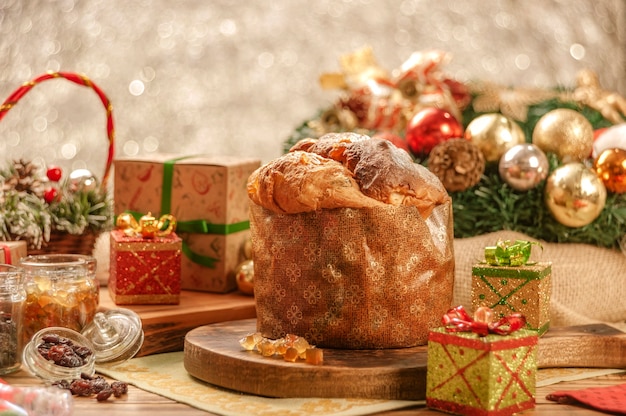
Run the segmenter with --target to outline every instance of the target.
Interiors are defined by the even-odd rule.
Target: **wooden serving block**
[[[425,400],[427,360],[427,346],[399,349],[371,350],[354,350],[324,349],[324,363],[318,366],[299,362],[286,362],[280,357],[263,357],[257,352],[244,350],[237,341],[248,334],[256,331],[256,319],[225,322],[199,327],[186,333],[184,350],[184,366],[190,375],[217,386],[245,393],[270,397],[294,397],[359,398],[397,400]],[[626,368],[626,334],[604,325],[552,329],[538,341],[538,367],[573,367]]]

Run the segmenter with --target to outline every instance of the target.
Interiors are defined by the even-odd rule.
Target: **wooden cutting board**
[[[352,350],[324,349],[324,363],[318,366],[297,362],[286,362],[280,357],[264,357],[256,352],[244,350],[237,341],[248,334],[256,331],[256,318],[202,326],[191,331],[185,336],[184,355],[184,365],[189,374],[199,379],[215,385],[240,392],[269,397],[295,397],[356,398],[399,400],[421,400],[425,399],[427,360],[427,346],[400,349],[372,350]],[[626,368],[626,334],[604,325],[550,329],[539,341],[538,354],[538,367],[571,367]]]

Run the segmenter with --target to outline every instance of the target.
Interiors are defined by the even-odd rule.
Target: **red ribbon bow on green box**
[[[521,313],[516,313],[503,317],[499,321],[492,322],[490,318],[494,315],[490,308],[479,308],[475,314],[477,316],[482,314],[484,318],[480,319],[472,318],[465,310],[463,306],[458,306],[451,309],[443,316],[442,321],[448,332],[472,332],[477,334],[482,337],[491,334],[504,335],[508,335],[520,329],[526,325],[526,319]]]

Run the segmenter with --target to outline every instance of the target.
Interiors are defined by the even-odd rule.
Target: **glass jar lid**
[[[133,311],[126,309],[115,309],[104,312],[99,312],[94,316],[94,320],[83,329],[82,334],[91,341],[97,365],[105,365],[118,363],[132,358],[139,350],[143,344],[144,334],[140,317]]]

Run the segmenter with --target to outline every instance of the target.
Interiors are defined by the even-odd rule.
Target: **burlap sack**
[[[454,273],[453,232],[451,205],[438,206],[425,222],[415,208],[390,206],[382,209],[337,209],[298,214],[276,214],[252,203],[250,216],[254,263],[257,328],[265,337],[278,338],[290,333],[302,336],[318,347],[360,349],[409,347],[426,344],[429,329],[440,325],[441,318],[451,305]]]
[[[550,315],[551,327],[601,323],[618,324],[626,322],[626,256],[618,250],[614,250],[583,244],[548,243],[542,242],[543,250],[534,246],[531,260],[552,262],[552,289],[550,305]],[[467,309],[471,309],[471,287],[472,265],[484,259],[484,248],[495,244],[499,240],[516,240],[539,241],[522,234],[508,230],[469,238],[455,239],[454,246],[456,263],[453,305],[464,305]]]

